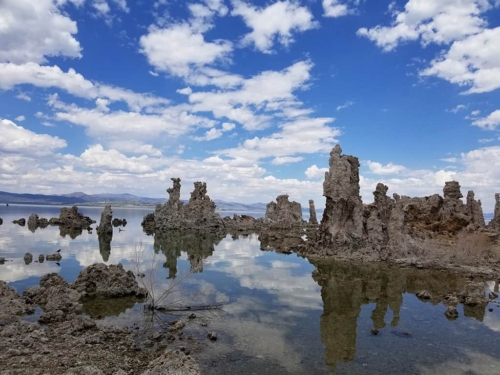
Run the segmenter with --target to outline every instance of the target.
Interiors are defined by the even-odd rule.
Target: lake
[[[449,321],[444,314],[446,308],[440,300],[445,293],[461,290],[467,281],[465,277],[448,273],[394,268],[382,265],[321,262],[314,264],[293,254],[287,255],[261,250],[258,236],[254,234],[242,236],[219,236],[212,234],[181,233],[147,236],[140,226],[142,219],[152,209],[134,208],[114,208],[114,217],[127,220],[128,224],[120,231],[115,227],[110,250],[100,250],[97,235],[84,232],[75,238],[60,233],[58,227],[49,227],[31,232],[28,228],[15,225],[10,221],[35,213],[48,219],[59,216],[60,206],[0,206],[0,216],[4,221],[0,228],[0,256],[8,260],[0,268],[0,277],[20,292],[37,284],[41,276],[50,272],[60,273],[68,282],[73,282],[83,267],[99,262],[110,264],[122,263],[126,269],[151,271],[154,267],[157,282],[155,286],[159,293],[179,281],[169,303],[184,299],[195,305],[222,305],[222,310],[199,312],[202,323],[186,327],[186,334],[194,338],[183,342],[198,361],[204,374],[500,374],[500,309],[496,303],[474,307],[458,306],[459,319]],[[92,316],[101,315],[101,324],[140,325],[148,318],[141,305],[132,300],[122,300],[115,303],[107,301],[85,305],[85,312]],[[29,251],[37,261],[39,254],[51,254],[61,248],[61,263],[49,262],[24,264],[23,255]],[[78,211],[98,221],[103,208],[82,207]],[[423,289],[428,290],[433,297],[428,303],[418,299],[414,294]],[[498,289],[498,284],[494,280],[485,282],[485,292]],[[215,331],[219,339],[214,343],[206,339],[206,333]],[[136,261],[138,254],[142,254],[142,262]]]

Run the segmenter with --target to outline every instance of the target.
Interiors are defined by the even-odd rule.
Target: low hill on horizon
[[[23,204],[46,205],[102,205],[106,203],[110,204],[121,205],[153,206],[157,204],[164,204],[167,198],[152,198],[136,196],[128,193],[120,194],[86,194],[82,192],[75,192],[67,194],[57,195],[31,194],[22,194],[0,191],[0,204]],[[246,204],[238,202],[229,202],[221,200],[214,200],[218,210],[227,211],[266,211],[266,203],[259,203]]]

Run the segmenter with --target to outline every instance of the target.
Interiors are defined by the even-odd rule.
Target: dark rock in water
[[[427,290],[422,290],[418,292],[417,291],[416,295],[419,299],[426,300],[428,300],[432,298],[430,294]]]
[[[43,263],[45,259],[45,256],[42,254],[40,254],[38,258],[39,263]]]
[[[26,222],[27,221],[23,218],[19,218],[21,219],[15,220],[12,222],[15,224],[17,224],[21,226],[25,226]]]
[[[62,257],[60,253],[56,253],[54,254],[50,254],[46,256],[46,260],[49,261],[59,261],[63,258]]]
[[[106,205],[101,215],[101,219],[98,227],[97,228],[97,232],[98,236],[113,236],[112,217],[113,213],[111,207],[111,205]]]
[[[97,263],[83,269],[75,281],[70,286],[85,296],[100,296],[113,298],[134,295],[139,297],[143,297],[147,295],[147,291],[139,287],[132,271],[125,271],[121,264],[107,266],[101,263]]]
[[[4,264],[6,260],[6,258],[2,257],[0,257],[0,264]]]
[[[217,341],[217,333],[213,332],[210,332],[207,336],[209,340],[214,341],[212,342]]]
[[[370,332],[372,335],[378,335],[379,331],[380,330],[375,329],[371,329]]]
[[[0,225],[4,224],[3,223],[3,219],[1,217],[0,219]]]
[[[127,223],[126,219],[122,219],[114,218],[112,222],[113,227],[126,226],[127,224]]]
[[[457,310],[456,307],[452,306],[448,306],[447,310],[445,312],[446,317],[450,319],[454,319],[458,318],[459,315]]]
[[[33,259],[33,257],[31,253],[26,253],[24,256],[24,261],[27,266],[29,264],[32,263]]]

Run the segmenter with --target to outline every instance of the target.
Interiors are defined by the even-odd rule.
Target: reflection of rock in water
[[[102,257],[104,262],[108,262],[111,251],[111,247],[112,235],[104,234],[98,236],[99,246],[100,253]]]
[[[191,266],[191,271],[202,272],[202,266],[203,260],[212,255],[214,250],[214,245],[217,245],[225,236],[225,234],[221,234],[198,231],[157,231],[154,240],[154,247],[155,253],[163,253],[167,259],[163,266],[169,269],[169,278],[175,278],[177,273],[177,260],[181,255],[182,251],[186,253]]]
[[[390,308],[392,315],[391,327],[395,327],[399,324],[400,310],[403,300],[403,293],[409,293],[414,294],[421,290],[427,290],[432,297],[429,303],[438,304],[447,293],[463,291],[467,281],[463,276],[426,270],[412,270],[388,267],[381,265],[357,265],[331,261],[314,261],[316,268],[313,274],[313,278],[321,287],[321,294],[324,305],[324,311],[320,321],[321,335],[325,350],[326,363],[333,372],[339,361],[354,361],[356,350],[356,338],[357,320],[363,304],[375,303],[371,316],[374,329],[383,329],[386,325],[384,317]],[[465,316],[472,317],[482,321],[486,305],[477,306],[464,306]]]
[[[67,235],[69,235],[71,239],[76,239],[78,236],[82,234],[82,228],[78,228],[63,226],[59,226],[60,234],[60,236],[64,238]]]
[[[134,296],[128,296],[130,297],[112,298],[87,298],[82,300],[83,308],[84,313],[95,319],[98,319],[110,316],[118,316],[122,313],[129,309],[134,307],[135,303],[142,300]]]
[[[260,249],[264,251],[275,251],[279,253],[289,254],[295,249],[299,246],[304,244],[304,240],[302,238],[304,232],[298,231],[291,231],[269,230],[262,230],[259,236],[259,240],[261,244]]]

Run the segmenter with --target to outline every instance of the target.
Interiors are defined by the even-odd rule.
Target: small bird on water
[[[61,249],[59,249],[55,252],[60,253],[61,251]]]

